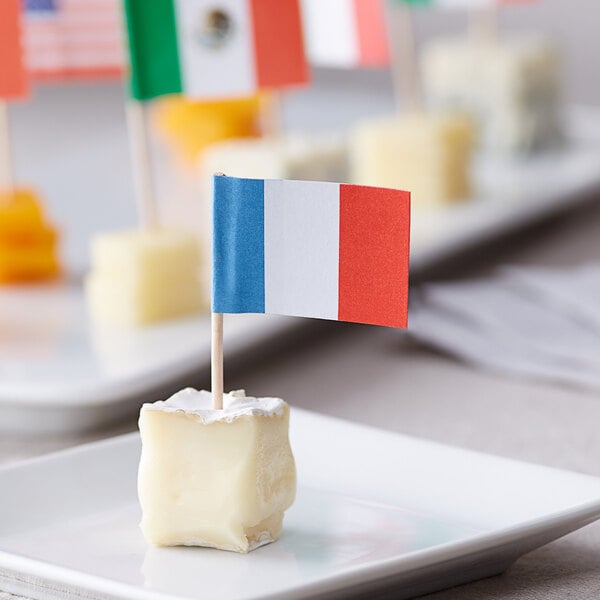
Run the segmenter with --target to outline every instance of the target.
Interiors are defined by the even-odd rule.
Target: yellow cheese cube
[[[357,184],[399,188],[411,191],[413,205],[426,206],[467,199],[470,194],[470,184],[469,167],[473,137],[472,123],[468,118],[461,116],[438,116],[417,113],[409,115],[371,120],[359,124],[353,133],[350,144],[351,178]]]
[[[143,445],[138,478],[138,491],[143,513],[141,527],[147,542],[160,546],[186,545],[211,547],[244,553],[276,540],[281,534],[284,512],[294,502],[296,487],[295,465],[288,438],[289,420],[289,407],[283,400],[275,398],[251,398],[239,392],[224,395],[224,410],[211,410],[212,396],[210,392],[185,389],[166,401],[143,405],[139,423]]]
[[[0,245],[0,283],[23,283],[48,279],[52,279],[58,275],[60,268],[57,258],[53,252],[43,248],[27,247],[17,249],[10,247],[5,247]]]
[[[256,137],[260,135],[259,115],[260,111],[260,98],[256,96],[239,99],[205,102],[191,101],[181,97],[176,96],[163,99],[158,104],[156,118],[159,131],[169,140],[188,158],[193,158],[210,145],[223,140],[240,137]]]
[[[27,190],[19,190],[9,193],[0,193],[0,282],[7,283],[36,281],[55,277],[60,269],[57,253],[58,234],[52,227],[45,223],[41,205],[35,194]]]
[[[150,231],[134,230],[102,234],[92,241],[92,270],[86,281],[86,289],[91,316],[94,321],[121,326],[141,325],[198,312],[206,306],[200,282],[201,266],[197,239],[192,233],[162,230]]]

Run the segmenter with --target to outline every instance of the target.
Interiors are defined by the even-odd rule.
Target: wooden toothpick
[[[151,157],[151,151],[148,133],[147,116],[147,106],[145,102],[130,100],[127,105],[127,115],[131,152],[133,165],[135,188],[139,222],[142,228],[152,229],[158,227],[158,212]]]
[[[7,191],[9,195],[13,192],[14,188],[13,170],[9,118],[9,114],[8,103],[4,101],[0,101],[0,192]]]
[[[223,407],[223,391],[224,387],[223,378],[223,313],[212,313],[211,324],[211,331],[212,335],[211,346],[211,384],[213,400],[213,408],[220,411]]]
[[[216,410],[223,410],[223,404],[224,383],[223,368],[223,314],[213,312],[211,316],[211,385],[213,400],[213,408]],[[225,174],[221,172],[217,172],[214,176],[224,176]]]
[[[262,133],[266,136],[272,137],[276,137],[281,135],[283,131],[283,108],[282,93],[278,90],[261,94],[260,103],[260,116]]]
[[[412,111],[421,111],[424,107],[423,97],[419,72],[418,57],[414,24],[413,13],[410,7],[403,4],[393,3],[387,3],[388,37],[390,41],[391,64],[396,107],[399,113],[403,106]]]

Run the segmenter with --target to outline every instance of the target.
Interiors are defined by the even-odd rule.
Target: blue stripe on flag
[[[264,244],[264,181],[215,176],[214,181],[213,214],[213,313],[265,313]]]
[[[55,0],[24,0],[25,6],[26,11],[31,12],[51,12],[56,10]]]

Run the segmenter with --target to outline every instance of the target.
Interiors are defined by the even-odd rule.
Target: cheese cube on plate
[[[424,48],[422,63],[424,89],[429,108],[435,111],[462,110],[472,115],[477,121],[481,146],[499,153],[530,152],[553,145],[562,140],[561,82],[559,54],[553,44],[540,36],[522,36],[508,39],[476,41],[468,38],[435,39]]]
[[[143,513],[141,527],[147,542],[160,546],[203,546],[245,553],[277,539],[281,534],[284,512],[294,502],[296,486],[295,465],[288,438],[289,407],[282,399],[245,397],[243,391],[224,395],[224,410],[213,410],[211,392],[184,389],[167,400],[142,406],[139,423],[143,446],[139,470],[138,491]]]
[[[358,124],[351,138],[350,145],[351,177],[353,183],[410,190],[412,203],[415,207],[437,205],[467,199],[471,189],[469,169],[473,138],[473,130],[471,120],[461,115],[429,115],[424,112],[369,120]]]
[[[41,203],[32,191],[18,190],[14,192],[0,193],[0,283],[11,283],[37,281],[55,277],[60,269],[57,253],[58,235],[57,231],[45,221]]]
[[[94,322],[125,326],[136,326],[195,313],[206,307],[200,281],[201,267],[198,243],[194,235],[186,232],[165,230],[133,230],[101,234],[92,241],[92,269],[86,280],[86,290],[90,312]]]

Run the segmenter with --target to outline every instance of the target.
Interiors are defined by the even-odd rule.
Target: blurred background
[[[33,1],[26,3],[22,26],[31,80],[28,95],[8,104],[10,143],[16,187],[34,190],[33,210],[43,232],[56,230],[59,277],[37,283],[35,273],[11,280],[11,205],[0,216],[4,221],[6,281],[0,289],[0,426],[7,440],[4,460],[135,427],[136,408],[186,385],[207,386],[209,366],[210,176],[217,170],[241,176],[334,180],[407,188],[413,192],[410,326],[407,332],[281,317],[231,316],[226,327],[227,387],[246,387],[255,394],[278,395],[306,407],[448,441],[510,452],[514,447],[479,436],[482,397],[498,397],[519,414],[531,414],[535,401],[515,401],[513,391],[530,396],[582,394],[598,388],[595,335],[583,336],[581,328],[597,333],[597,274],[600,179],[600,83],[590,59],[600,51],[595,25],[600,9],[593,0],[579,0],[567,9],[559,0],[502,4],[481,9],[447,8],[441,3],[363,3],[363,16],[337,23],[350,3],[331,3],[324,20],[311,0],[300,4],[311,83],[226,102],[162,94],[143,103],[129,101],[129,75],[123,72],[127,51],[119,2],[108,0],[89,6],[77,0]],[[151,232],[137,240],[140,217],[134,179],[140,163],[139,131],[126,112],[131,104],[142,108],[159,223],[172,239]],[[355,49],[348,53],[348,40],[367,35],[378,52],[366,59]],[[179,275],[166,284],[152,274],[174,269]],[[183,232],[198,239],[198,257]],[[136,296],[131,280],[150,292]],[[378,410],[363,414],[365,398]],[[551,342],[555,331],[561,331],[562,345]],[[184,307],[167,294],[189,299]],[[24,226],[23,240],[35,235]]]
[[[123,82],[110,81],[43,83],[37,84],[31,97],[11,106],[16,178],[42,190],[52,216],[65,232],[63,250],[67,261],[77,270],[84,269],[89,262],[88,249],[89,236],[95,232],[134,225],[135,209],[125,114],[126,91]],[[576,5],[568,8],[559,0],[546,0],[503,8],[500,16],[503,33],[541,32],[550,37],[560,49],[564,83],[563,91],[567,104],[600,105],[600,83],[589,60],[600,52],[600,41],[595,33],[595,25],[600,9],[594,0],[577,0]],[[284,93],[284,118],[286,126],[294,130],[323,131],[347,131],[358,118],[391,113],[394,108],[391,76],[387,69],[330,69],[316,68],[313,72],[313,81],[307,89]],[[418,39],[421,44],[439,35],[465,34],[469,18],[464,10],[414,10]]]

